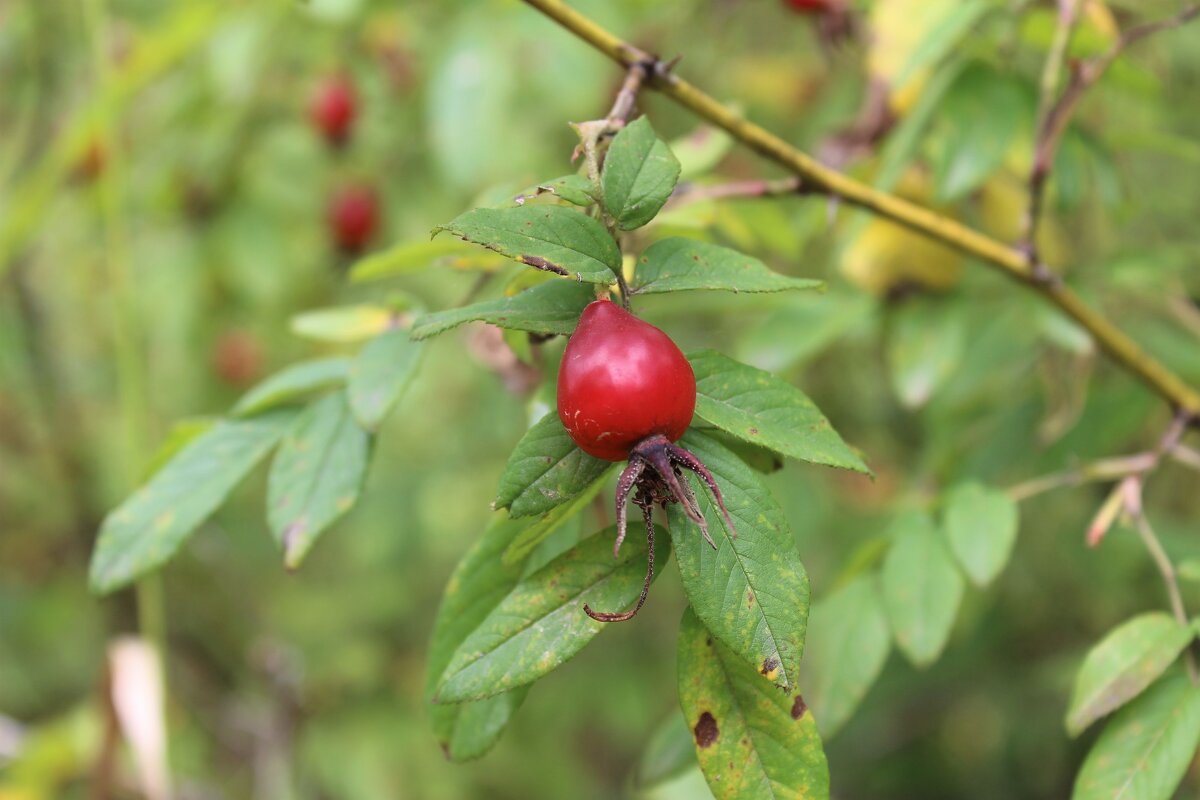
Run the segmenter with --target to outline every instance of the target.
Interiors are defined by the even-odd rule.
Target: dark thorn
[[[654,530],[652,519],[651,505],[647,503],[638,503],[642,509],[646,527],[648,549],[647,570],[639,597],[635,607],[631,611],[611,613],[595,612],[585,603],[583,608],[586,614],[593,619],[602,622],[610,622],[627,621],[638,613],[646,600],[651,583],[653,579],[655,555],[654,538]]]

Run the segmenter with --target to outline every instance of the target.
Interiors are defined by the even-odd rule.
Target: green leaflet
[[[802,679],[806,697],[817,716],[819,729],[824,737],[831,737],[851,717],[881,672],[891,650],[891,635],[874,573],[858,578],[813,605],[810,615]]]
[[[684,718],[678,710],[673,710],[654,730],[642,751],[633,774],[633,782],[636,788],[642,789],[651,788],[672,779],[690,768],[695,768],[697,764],[692,735]]]
[[[376,431],[414,377],[423,351],[423,345],[413,340],[407,330],[395,328],[369,341],[350,365],[347,393],[354,416],[362,427],[370,431]]]
[[[623,545],[619,558],[613,559],[614,526],[588,538],[524,580],[520,581],[456,650],[439,681],[436,696],[439,703],[481,699],[529,684],[561,665],[589,643],[608,624],[591,619],[582,611],[585,603],[597,611],[626,610],[639,596],[645,572],[647,549],[643,538],[632,534]],[[656,575],[669,557],[670,547],[665,531],[656,531]]]
[[[571,174],[540,183],[522,190],[515,198],[515,202],[519,205],[523,204],[527,199],[549,194],[573,205],[586,207],[592,205],[596,202],[594,195],[595,190],[591,182],[585,175]]]
[[[340,343],[352,343],[372,338],[394,326],[396,314],[393,309],[381,306],[362,304],[307,311],[296,315],[291,320],[291,331],[299,336],[321,342]]]
[[[898,517],[891,526],[893,541],[882,567],[882,588],[886,611],[899,648],[914,665],[924,668],[936,660],[948,640],[964,590],[964,581],[946,550],[931,519],[923,512],[907,512]]]
[[[516,585],[522,569],[520,560],[510,566],[499,558],[525,526],[508,518],[507,514],[500,512],[494,517],[482,536],[460,561],[446,586],[434,626],[427,665],[425,695],[430,704],[428,710],[435,735],[448,757],[458,762],[482,756],[496,741],[528,691],[525,687],[477,701],[456,704],[432,702],[438,679],[458,647]]]
[[[567,335],[574,330],[584,308],[596,298],[592,285],[566,280],[550,279],[511,296],[429,314],[420,318],[413,324],[412,335],[414,339],[424,339],[471,321],[483,321],[505,329],[526,331],[543,334]]]
[[[349,276],[351,283],[356,283],[384,279],[417,272],[440,260],[453,256],[463,255],[475,251],[467,244],[459,241],[444,239],[443,240],[408,242],[400,244],[381,252],[371,254],[359,260],[350,268]]]
[[[314,392],[342,385],[347,378],[350,361],[342,356],[298,362],[268,377],[253,387],[241,397],[231,411],[234,416],[250,416],[273,407],[301,399]]]
[[[732,249],[688,238],[672,237],[657,241],[647,249],[639,260],[632,289],[634,294],[650,294],[692,290],[721,290],[739,293],[768,293],[795,290],[824,290],[824,283],[818,280],[791,277],[774,272],[761,261]]]
[[[1200,689],[1192,685],[1186,676],[1179,675],[1162,680],[1117,714],[1107,725],[1088,755],[1076,780],[1072,796],[1073,800],[1111,800],[1115,798],[1134,800],[1168,800],[1173,796],[1200,744]]]
[[[536,521],[527,521],[526,526],[513,540],[502,556],[506,564],[519,564],[531,554],[540,544],[554,533],[568,520],[580,512],[593,501],[608,479],[618,468],[618,464],[613,464],[588,486],[571,500],[543,513]]]
[[[193,531],[223,502],[230,492],[276,444],[295,420],[297,414],[290,410],[276,410],[248,419],[236,419],[219,422],[194,439],[157,472],[148,482],[107,515],[102,524],[90,568],[90,584],[94,590],[103,593],[119,588],[169,560]]]
[[[737,438],[805,461],[848,469],[870,474],[869,470],[856,453],[848,447],[821,412],[802,391],[774,375],[735,361],[715,351],[703,350],[687,354],[697,380],[697,415]]]
[[[611,283],[621,268],[621,254],[616,244],[600,222],[579,211],[562,206],[532,204],[518,207],[473,209],[434,229],[434,234],[447,231],[461,238],[484,246],[518,262],[585,282],[603,284]]]
[[[555,413],[549,413],[527,431],[510,456],[501,479],[495,504],[497,508],[509,508],[512,516],[521,517],[543,513],[569,500],[588,487],[605,472],[610,463],[586,454],[575,445]]]
[[[290,569],[297,568],[320,535],[355,505],[366,473],[370,449],[370,436],[355,420],[344,392],[336,392],[318,401],[303,412],[285,438],[272,463],[268,484],[268,520],[274,536],[283,548],[285,565]]]
[[[630,230],[643,226],[655,216],[672,194],[680,172],[680,165],[665,142],[657,137],[648,119],[644,115],[624,127],[614,138],[607,152],[601,181],[605,208],[622,230]]]
[[[952,550],[967,574],[978,587],[987,586],[1003,569],[1011,555],[1016,539],[1018,524],[1018,509],[1016,503],[1003,491],[988,488],[976,483],[967,483],[954,488],[946,495],[943,524]]]
[[[705,435],[691,429],[679,443],[698,457],[712,473],[738,531],[732,537],[707,489],[686,471],[718,548],[715,552],[704,540],[697,526],[687,518],[678,504],[669,506],[668,518],[682,580],[692,607],[708,629],[769,681],[785,688],[794,687],[804,646],[809,600],[809,582],[782,510],[762,482],[761,477],[729,451]]]
[[[1194,638],[1194,632],[1165,612],[1150,612],[1133,618],[1114,629],[1089,651],[1077,675],[1065,724],[1070,735],[1076,736],[1093,722],[1135,698],[1167,669]]]
[[[780,797],[821,799],[829,797],[829,771],[816,725],[802,696],[794,690],[784,693],[762,680],[742,658],[732,653],[705,628],[690,608],[684,614],[679,635],[678,654],[680,703],[692,734],[696,753],[707,782],[717,800],[773,800]]]

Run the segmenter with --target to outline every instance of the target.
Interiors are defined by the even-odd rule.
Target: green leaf
[[[272,463],[268,485],[268,520],[276,539],[283,546],[285,566],[289,569],[297,569],[319,535],[352,508],[357,501],[368,463],[371,436],[359,426],[350,410],[345,393],[337,392],[318,401],[303,412],[285,438]]]
[[[339,386],[345,382],[349,371],[350,361],[342,356],[305,361],[292,365],[266,378],[243,395],[230,412],[237,416],[250,416],[270,408],[304,398],[315,392]]]
[[[881,672],[891,649],[891,637],[875,576],[869,574],[860,577],[813,605],[810,617],[802,683],[806,686],[806,696],[817,717],[822,737],[833,736],[853,714]]]
[[[1200,582],[1200,559],[1186,559],[1178,564],[1177,569],[1177,574],[1180,579],[1191,582]]]
[[[688,609],[681,623],[678,646],[679,698],[702,770],[716,800],[773,800],[780,797],[829,798],[829,771],[816,724],[799,692],[781,692],[759,678],[755,671],[708,632],[694,612]]]
[[[833,289],[826,296],[814,293],[791,296],[786,306],[764,313],[738,336],[736,354],[739,360],[770,372],[782,372],[813,358],[856,329],[870,324],[877,313],[876,302],[867,292]]]
[[[447,584],[435,622],[428,656],[425,692],[431,722],[435,735],[447,756],[456,762],[480,757],[491,748],[528,692],[525,687],[477,701],[457,704],[432,702],[437,682],[456,650],[517,584],[522,568],[521,563],[505,564],[500,557],[524,526],[501,512],[495,516],[482,536],[460,561]]]
[[[696,415],[740,439],[804,461],[848,469],[870,474],[870,470],[844,442],[819,410],[802,391],[774,375],[737,362],[715,351],[703,350],[688,354],[697,382]]]
[[[962,198],[977,188],[1002,165],[1013,144],[1033,126],[1033,100],[1025,85],[982,64],[973,63],[962,71],[943,99],[939,111],[943,146],[933,159],[936,193],[941,201],[949,202]]]
[[[722,129],[705,124],[686,135],[672,140],[668,146],[680,163],[680,180],[690,180],[709,173],[719,164],[732,148],[734,143],[733,137]]]
[[[605,208],[622,230],[632,230],[646,224],[658,213],[673,191],[680,172],[680,165],[665,142],[658,138],[647,118],[643,116],[624,127],[614,138],[607,153],[601,178]]]
[[[163,442],[144,467],[139,480],[143,483],[147,481],[178,454],[185,447],[197,438],[212,428],[219,420],[208,417],[195,417],[178,421],[171,428]]]
[[[291,321],[291,330],[296,335],[321,342],[352,343],[369,339],[391,328],[395,323],[395,312],[387,307],[368,305],[356,305],[304,312],[293,317]]]
[[[537,521],[530,523],[515,537],[503,556],[506,564],[515,564],[520,563],[533,552],[535,548],[557,531],[563,524],[584,509],[593,501],[608,479],[619,466],[615,464],[609,467],[585,489],[568,502],[561,504],[542,514]]]
[[[222,503],[229,493],[281,438],[297,416],[291,410],[277,410],[250,419],[221,421],[194,440],[156,473],[152,479],[107,515],[102,525],[90,568],[90,582],[93,590],[104,593],[119,588],[169,560],[188,536]]]
[[[350,366],[347,393],[352,411],[359,424],[368,431],[376,431],[412,380],[424,348],[422,344],[411,339],[408,330],[394,328],[367,343]]]
[[[1065,721],[1068,733],[1075,737],[1093,722],[1125,704],[1138,695],[1169,667],[1194,638],[1194,632],[1165,612],[1150,612],[1135,617],[1114,629],[1089,651],[1076,677],[1072,697]]]
[[[508,208],[480,208],[466,212],[445,225],[434,229],[434,233],[448,231],[464,240],[483,245],[518,262],[590,283],[609,284],[620,270],[622,261],[618,247],[600,222],[579,211],[562,206],[544,205],[527,205]]]
[[[690,473],[685,473],[704,512],[711,536],[719,548],[714,551],[676,503],[668,508],[668,520],[684,588],[695,611],[708,629],[769,681],[786,688],[795,686],[804,645],[809,599],[808,577],[796,551],[794,540],[781,508],[762,482],[762,478],[724,447],[693,429],[679,442],[706,465],[719,487],[737,530],[734,537],[708,492]]]
[[[969,35],[976,26],[978,19],[995,6],[994,0],[964,0],[956,3],[942,3],[940,17],[935,21],[924,26],[926,32],[919,45],[911,48],[911,54],[903,66],[890,82],[891,87],[901,87],[920,70],[939,61],[954,49],[965,36]]]
[[[1116,715],[1108,724],[1088,755],[1077,778],[1072,795],[1073,800],[1110,800],[1117,798],[1132,800],[1169,800],[1182,780],[1200,744],[1200,690],[1184,676],[1175,676],[1161,681]]]
[[[922,512],[908,512],[897,518],[891,527],[893,541],[882,568],[882,587],[886,610],[899,648],[915,666],[925,667],[937,659],[948,640],[964,590],[964,581],[942,543],[931,519]]]
[[[744,441],[716,428],[710,427],[696,427],[700,431],[731,451],[748,466],[758,472],[765,474],[772,474],[782,469],[784,462],[784,456],[776,451]]]
[[[697,763],[692,736],[685,719],[678,710],[673,710],[656,728],[641,751],[633,776],[634,787],[638,789],[648,789],[670,780],[690,768],[696,767]]]
[[[761,261],[732,249],[688,238],[670,237],[656,242],[646,250],[639,261],[631,292],[637,294],[651,294],[690,290],[721,290],[739,293],[769,293],[793,290],[823,290],[825,284],[818,280],[790,277],[772,271]]]
[[[521,205],[528,199],[547,194],[554,196],[574,205],[584,207],[592,205],[597,201],[593,195],[595,190],[591,181],[584,175],[572,174],[534,185],[520,192],[514,200],[517,205]]]
[[[556,414],[550,412],[527,431],[510,456],[501,479],[495,504],[497,508],[509,508],[512,517],[522,517],[544,513],[569,500],[592,485],[608,468],[608,462],[586,454],[575,445]]]
[[[985,487],[976,483],[966,483],[954,488],[947,494],[943,523],[951,548],[966,573],[977,586],[985,587],[1001,572],[1011,556],[1018,528],[1018,506],[1005,492]]]
[[[895,313],[887,347],[887,353],[893,387],[900,401],[908,408],[917,408],[926,404],[957,370],[962,361],[966,344],[966,321],[952,308],[936,299],[921,299],[908,302]]]
[[[597,611],[625,610],[638,598],[644,577],[647,552],[645,541],[632,535],[624,544],[617,560],[611,552],[616,528],[611,527],[581,542],[529,577],[520,581],[455,652],[441,677],[437,691],[438,702],[476,700],[534,682],[572,657],[608,625],[587,617],[582,608],[585,603]],[[656,563],[665,564],[671,552],[665,531],[656,531]]]
[[[446,257],[460,255],[475,251],[469,245],[455,240],[443,239],[439,240],[403,243],[381,252],[371,254],[357,261],[349,270],[350,281],[354,283],[385,279],[417,272]]]
[[[412,332],[413,338],[422,339],[435,335],[470,321],[483,321],[506,329],[526,331],[543,334],[565,335],[573,332],[584,308],[596,298],[593,286],[570,280],[550,279],[512,296],[483,302],[426,315],[416,320]]]

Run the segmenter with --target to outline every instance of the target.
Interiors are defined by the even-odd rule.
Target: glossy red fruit
[[[565,350],[558,380],[558,414],[571,437],[581,449],[595,457],[611,461],[625,461],[636,444],[657,434],[673,442],[681,437],[692,421],[696,399],[696,381],[690,365],[678,347],[665,333],[605,299],[588,304]]]
[[[335,192],[330,202],[327,213],[331,236],[339,249],[348,255],[354,255],[360,252],[376,231],[379,220],[379,202],[375,190],[368,185],[357,184],[344,187]]]
[[[358,103],[355,87],[348,77],[341,75],[335,75],[324,80],[317,88],[312,98],[310,109],[310,118],[315,128],[331,145],[341,146],[348,140],[357,114]]]

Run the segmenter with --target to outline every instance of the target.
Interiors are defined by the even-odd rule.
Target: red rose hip
[[[617,481],[616,498],[617,536],[614,545],[615,557],[626,534],[627,521],[626,504],[632,492],[634,504],[641,508],[647,534],[648,560],[646,576],[635,608],[625,612],[597,613],[585,604],[582,609],[595,620],[607,622],[631,619],[644,604],[654,573],[654,529],[651,509],[677,501],[711,546],[716,547],[690,485],[681,475],[682,468],[695,473],[712,493],[732,537],[736,533],[714,477],[695,455],[675,443],[685,433],[692,420],[696,402],[696,380],[688,360],[665,333],[608,300],[597,300],[587,306],[565,349],[558,380],[558,414],[571,439],[585,452],[601,460],[629,462]]]
[[[328,222],[331,234],[339,249],[348,255],[358,254],[372,237],[378,225],[378,200],[374,189],[368,185],[356,185],[345,186],[334,194],[328,208]]]
[[[803,13],[821,13],[830,10],[830,0],[786,0],[786,4],[795,11]]]
[[[312,124],[331,146],[338,147],[344,145],[348,139],[357,113],[357,94],[351,81],[345,75],[335,75],[324,80],[317,88],[313,96],[309,111]]]
[[[558,414],[571,437],[586,453],[612,462],[628,459],[632,446],[657,433],[673,442],[679,439],[693,420],[697,387],[691,366],[677,346],[665,333],[607,300],[596,300],[586,308],[565,350],[558,379]]]

